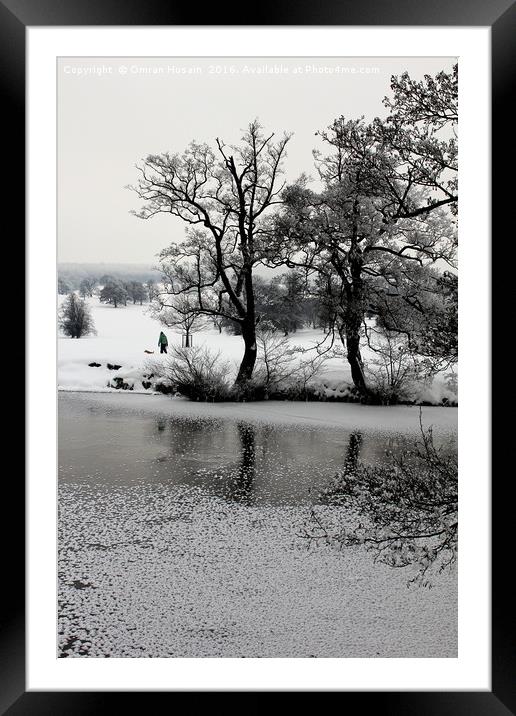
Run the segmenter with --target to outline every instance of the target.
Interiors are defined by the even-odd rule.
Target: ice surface
[[[340,551],[326,546],[310,549],[296,533],[309,508],[252,508],[228,503],[191,488],[172,488],[165,486],[135,486],[116,489],[71,485],[59,488],[59,656],[78,657],[457,657],[456,572],[443,575],[431,590],[407,589],[407,572],[375,563],[361,547]]]

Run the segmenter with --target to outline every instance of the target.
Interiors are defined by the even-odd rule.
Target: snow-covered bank
[[[375,563],[362,548],[339,550],[328,547],[307,550],[306,542],[296,534],[308,511],[300,508],[250,508],[210,497],[197,490],[154,485],[113,488],[67,485],[59,489],[59,604],[59,655],[79,657],[457,657],[457,586],[455,570],[439,576],[432,589],[407,588],[407,571]]]
[[[387,433],[407,433],[418,434],[420,430],[420,407],[414,406],[367,406],[354,403],[340,403],[289,401],[261,401],[246,403],[216,403],[192,402],[182,398],[173,398],[162,395],[141,395],[118,391],[107,393],[75,393],[75,400],[100,410],[128,413],[135,412],[160,416],[184,418],[208,418],[273,424],[308,425],[322,428],[327,427]],[[446,434],[457,434],[458,409],[424,405],[421,409],[421,416],[424,427],[433,426],[434,430]]]
[[[167,359],[167,355],[160,355],[157,343],[160,330],[164,329],[171,345],[181,345],[181,334],[161,325],[149,315],[147,306],[132,305],[116,307],[99,303],[98,298],[91,298],[86,300],[91,310],[97,334],[76,339],[58,336],[58,389],[63,390],[117,392],[116,384],[118,379],[133,392],[147,392],[154,390],[147,378]],[[243,345],[241,337],[207,328],[194,334],[194,346],[205,346],[215,352],[219,352],[235,374],[243,352]],[[322,393],[330,399],[340,399],[352,384],[349,366],[344,357],[335,357],[326,362],[316,380],[320,385]],[[457,400],[456,389],[449,386],[443,376],[437,376],[431,386],[421,388],[418,400],[440,406],[444,398],[452,404]],[[305,349],[313,347],[324,338],[320,330],[303,329],[288,337],[291,344]],[[366,345],[362,352],[366,362],[373,357]],[[122,366],[117,369],[108,366]]]

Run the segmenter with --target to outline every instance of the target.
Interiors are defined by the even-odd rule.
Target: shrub
[[[257,362],[252,382],[256,389],[259,385],[266,395],[276,387],[291,377],[295,370],[295,364],[293,359],[295,351],[287,337],[281,335],[275,327],[268,321],[263,321],[258,325],[256,338],[258,351]]]
[[[234,386],[230,380],[234,373],[227,362],[221,360],[220,353],[214,353],[205,347],[173,347],[165,362],[153,360],[147,363],[146,372],[153,375],[153,388],[164,393],[177,393],[192,400],[219,401],[302,400],[318,401],[335,400],[354,402],[358,400],[352,387],[344,393],[329,396],[322,385],[315,381],[324,363],[340,352],[328,351],[321,355],[314,350],[294,346],[273,327],[261,325],[257,340],[259,352],[253,378]]]
[[[163,365],[160,377],[166,379],[166,384],[171,385],[180,394],[192,400],[214,401],[229,400],[231,393],[231,388],[228,378],[229,364],[220,360],[220,353],[214,353],[205,347],[189,348],[175,346],[172,350],[170,357]]]
[[[275,400],[308,401],[323,401],[327,400],[319,385],[311,384],[305,384],[301,381],[289,381],[286,385],[275,388],[269,395],[270,398]]]
[[[417,391],[421,389],[421,385],[427,382],[432,377],[432,369],[426,360],[416,357],[405,339],[397,335],[392,335],[386,332],[374,347],[369,342],[369,346],[376,356],[367,364],[366,373],[369,385],[368,395],[364,396],[364,402],[388,405],[414,402]]]
[[[246,387],[249,395],[258,396],[249,399],[258,399],[269,398],[283,400],[320,400],[323,396],[320,387],[315,385],[314,381],[326,361],[336,355],[335,351],[328,351],[321,355],[314,349],[304,349],[298,346],[293,346],[288,338],[280,334],[276,327],[267,321],[262,321],[257,331],[258,360],[254,375],[250,385]]]
[[[324,524],[324,516],[312,510],[311,519],[302,532],[302,536],[312,541],[322,540],[340,547],[362,545],[374,553],[375,560],[396,567],[416,566],[416,573],[410,582],[428,586],[430,582],[427,573],[430,569],[441,571],[456,562],[458,531],[458,504],[457,457],[444,454],[435,447],[431,428],[425,431],[421,425],[421,438],[412,448],[404,450],[398,458],[391,455],[387,464],[365,465],[358,460],[360,440],[352,459],[347,460],[344,468],[321,495],[321,501],[327,505],[347,507],[341,517],[351,522],[353,514],[359,525],[349,526],[340,524],[340,518],[333,524]]]

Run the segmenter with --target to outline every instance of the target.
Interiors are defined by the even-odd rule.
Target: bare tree
[[[147,294],[150,302],[151,301],[152,302],[155,297],[156,293],[156,284],[154,280],[151,279],[147,281],[146,288]]]
[[[144,300],[146,300],[147,296],[147,292],[144,286],[141,282],[137,281],[130,281],[124,286],[129,296],[133,301],[133,305],[138,302],[141,306]]]
[[[97,285],[97,279],[92,277],[89,277],[82,279],[79,289],[82,297],[92,297],[95,289]]]
[[[60,277],[59,279],[58,277],[58,294],[60,295],[64,295],[69,294],[71,290],[70,286],[66,280]]]
[[[119,304],[127,305],[128,294],[122,282],[115,280],[109,280],[102,289],[100,295],[100,302],[112,304],[116,309]]]
[[[152,306],[153,317],[168,327],[179,327],[182,331],[184,338],[184,347],[188,348],[192,346],[192,336],[195,330],[206,324],[207,320],[206,316],[198,313],[196,309],[197,305],[195,299],[188,295],[182,294],[175,299],[173,307],[164,307],[156,300]]]
[[[283,187],[278,182],[289,134],[274,142],[274,134],[265,135],[257,120],[248,126],[239,146],[228,146],[220,139],[216,139],[216,148],[194,142],[181,154],[150,155],[137,167],[140,174],[138,185],[131,187],[144,202],[143,208],[134,215],[146,220],[160,213],[169,213],[189,226],[184,241],[175,243],[160,253],[161,267],[165,283],[160,295],[163,307],[176,308],[178,297],[185,295],[195,298],[195,312],[200,315],[225,318],[238,324],[244,343],[244,353],[235,382],[240,385],[251,378],[256,360],[256,324],[259,319],[256,312],[253,278],[253,269],[266,258],[271,228],[267,211],[278,202]]]

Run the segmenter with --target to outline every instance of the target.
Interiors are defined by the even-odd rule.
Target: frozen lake
[[[161,396],[64,393],[59,400],[59,656],[192,657],[454,657],[457,652],[456,570],[440,575],[432,589],[407,588],[410,572],[377,564],[361,547],[339,550],[326,546],[310,548],[298,533],[319,493],[353,455],[368,462],[385,460],[385,450],[396,451],[415,439],[419,430],[418,408],[375,408],[346,404],[271,403],[242,405],[194,404]],[[456,409],[423,408],[423,423],[433,425],[437,441],[448,451],[456,448]]]
[[[199,487],[211,495],[252,504],[305,504],[316,501],[318,494],[352,454],[365,462],[383,462],[387,450],[395,453],[415,441],[419,428],[419,409],[410,407],[381,408],[339,403],[292,403],[270,402],[247,404],[194,404],[158,396],[62,393],[59,400],[59,478],[61,484],[77,483],[93,485],[183,485]],[[437,442],[448,450],[456,450],[456,408],[423,408],[424,426],[432,424]]]

